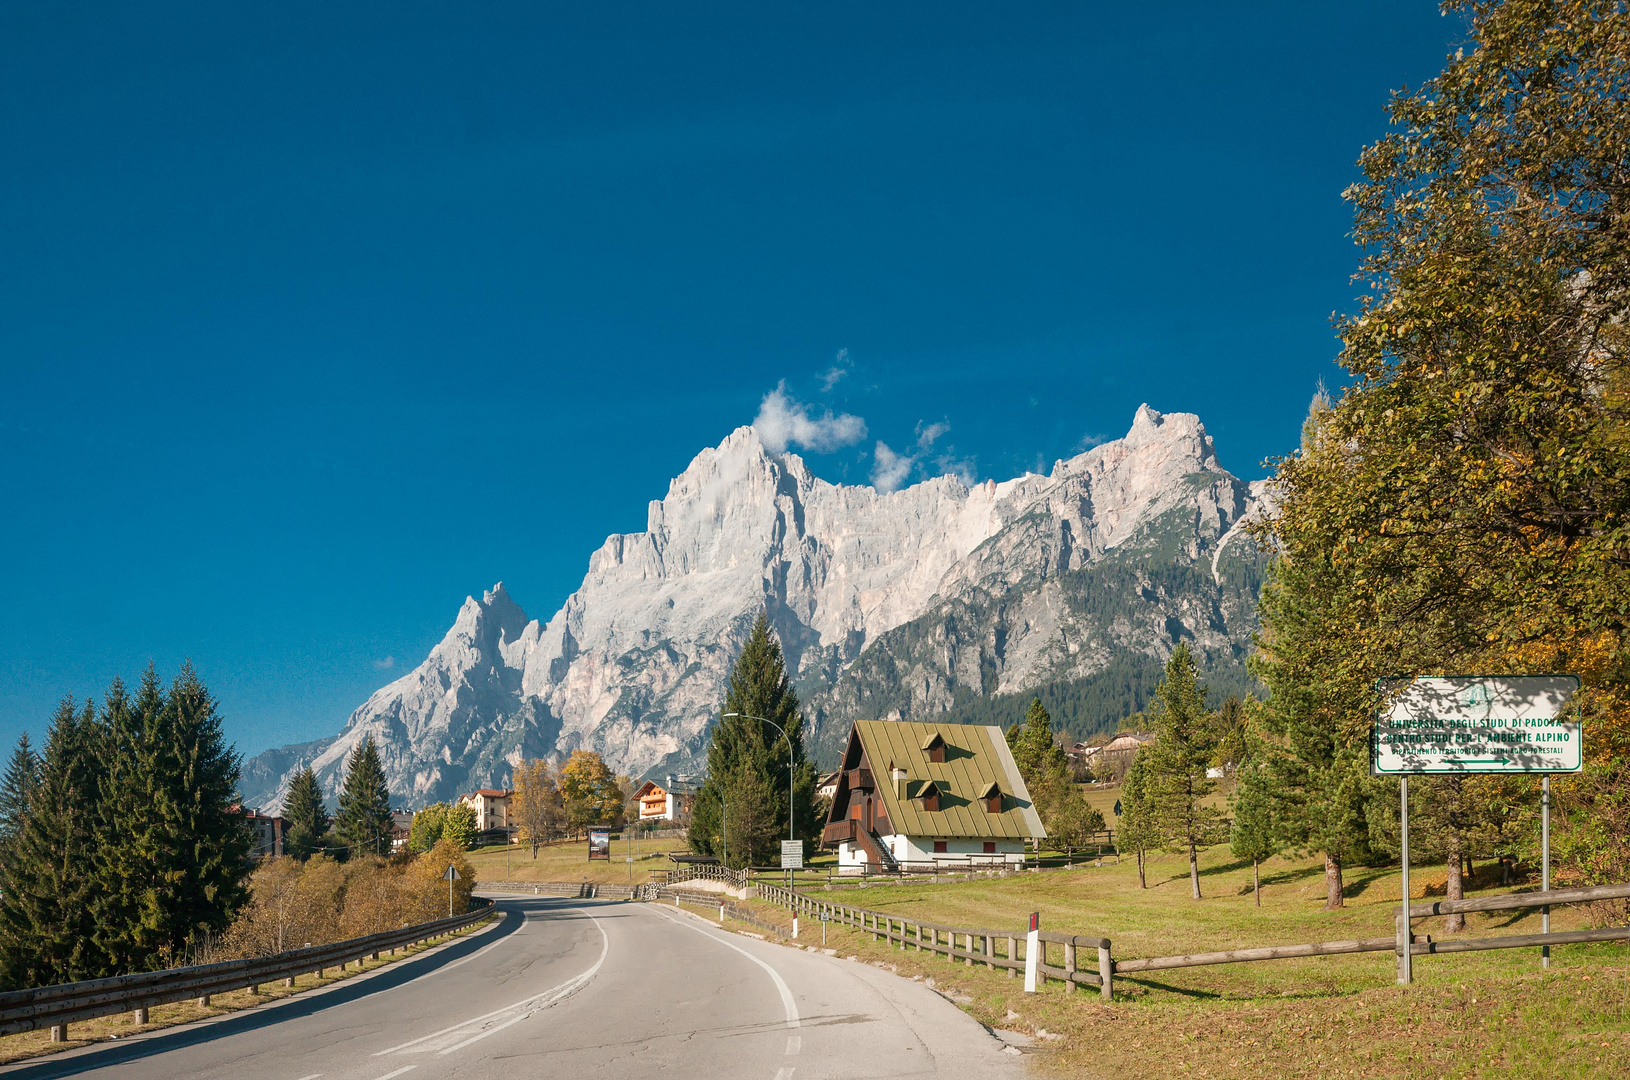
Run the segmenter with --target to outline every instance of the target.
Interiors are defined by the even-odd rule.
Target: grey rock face
[[[368,732],[379,742],[395,798],[414,806],[482,785],[503,785],[520,759],[595,749],[617,770],[636,776],[691,766],[704,751],[730,664],[760,608],[769,611],[823,747],[860,715],[930,716],[976,695],[1019,693],[1051,681],[1087,678],[1127,655],[1159,661],[1182,639],[1215,664],[1238,664],[1254,620],[1255,547],[1235,532],[1260,496],[1221,468],[1199,418],[1140,407],[1126,437],[1054,465],[1051,473],[968,486],[946,475],[891,493],[821,481],[793,454],[772,454],[746,426],[697,456],[650,508],[645,532],[611,536],[592,557],[582,585],[546,623],[529,619],[500,586],[465,602],[450,632],[418,668],[371,695],[335,739],[269,752],[245,764],[246,801],[278,806],[292,772],[309,760],[329,792],[336,791],[348,755]]]

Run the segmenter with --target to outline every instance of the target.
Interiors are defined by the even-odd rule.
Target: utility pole
[[[768,724],[777,730],[782,739],[786,739],[789,749],[789,840],[796,840],[794,825],[794,785],[796,769],[793,746],[784,729],[773,721],[762,717],[731,712],[722,715],[726,718],[744,718]],[[789,871],[789,888],[791,880]]]

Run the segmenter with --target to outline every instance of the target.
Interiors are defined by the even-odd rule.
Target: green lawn
[[[833,924],[828,942],[847,955],[896,965],[903,975],[929,978],[977,1017],[994,1026],[1055,1032],[1066,1036],[1045,1066],[1079,1074],[1166,1076],[1602,1077],[1622,1075],[1630,1038],[1630,952],[1624,944],[1557,946],[1550,971],[1541,971],[1535,949],[1416,958],[1416,985],[1398,988],[1391,953],[1248,963],[1166,971],[1117,981],[1117,1002],[1106,1006],[1091,992],[1066,993],[1056,982],[1037,995],[1025,995],[1007,974],[886,946]],[[1202,901],[1190,900],[1185,858],[1154,856],[1147,889],[1140,889],[1132,861],[962,883],[876,887],[841,892],[843,902],[935,922],[1018,930],[1028,911],[1040,910],[1043,928],[1109,937],[1120,959],[1390,934],[1399,881],[1397,871],[1356,869],[1347,875],[1347,908],[1323,911],[1322,864],[1311,860],[1275,860],[1265,865],[1263,907],[1255,908],[1249,890],[1250,870],[1219,847],[1202,858]],[[1539,931],[1539,915],[1513,912],[1468,916],[1467,937]],[[1554,930],[1585,925],[1581,911],[1553,911]],[[1441,919],[1417,921],[1416,933],[1443,937]],[[761,916],[776,910],[755,901]]]
[[[687,851],[684,840],[630,840],[627,834],[614,834],[620,837],[611,843],[611,860],[590,862],[587,857],[588,845],[586,840],[555,843],[540,848],[535,860],[529,845],[506,847],[497,845],[477,849],[466,854],[479,881],[532,881],[614,883],[649,882],[652,870],[665,871],[676,867],[665,853]],[[625,860],[630,854],[636,857],[632,865]]]

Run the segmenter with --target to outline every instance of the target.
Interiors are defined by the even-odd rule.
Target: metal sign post
[[[822,931],[822,947],[825,948],[827,941],[827,924],[829,920],[829,914],[823,909],[819,915]]]
[[[449,917],[453,916],[454,892],[454,881],[460,877],[455,866],[449,864],[444,876],[448,882],[449,894]]]
[[[1412,982],[1410,864],[1408,829],[1408,780],[1411,775],[1458,775],[1496,773],[1542,773],[1542,890],[1549,891],[1549,773],[1578,772],[1582,767],[1582,725],[1576,709],[1569,716],[1569,707],[1581,684],[1576,675],[1506,676],[1432,677],[1390,681],[1377,687],[1389,700],[1371,729],[1371,774],[1399,776],[1403,904],[1398,919],[1398,982],[1406,985]],[[1550,933],[1547,907],[1542,912],[1542,932]],[[1549,966],[1549,947],[1542,945],[1542,965]]]
[[[1025,993],[1036,993],[1039,958],[1039,912],[1031,912],[1029,919],[1029,927],[1026,939],[1026,947],[1024,989]]]
[[[1542,780],[1542,892],[1550,892],[1549,848],[1550,816],[1550,790],[1549,775],[1543,775]],[[1542,908],[1542,933],[1550,934],[1550,912],[1548,904]],[[1541,958],[1543,968],[1549,968],[1550,948],[1548,944],[1541,946],[1542,953]]]
[[[793,871],[803,868],[803,841],[791,840],[783,840],[781,844],[780,865],[787,873],[787,888],[793,888]]]

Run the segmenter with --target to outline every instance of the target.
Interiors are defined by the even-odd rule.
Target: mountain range
[[[1241,528],[1261,506],[1264,492],[1223,470],[1201,421],[1193,414],[1164,414],[1140,406],[1127,435],[1055,463],[1051,472],[972,484],[944,475],[892,492],[819,480],[796,454],[771,451],[749,426],[698,454],[649,508],[645,531],[611,536],[591,556],[583,583],[546,622],[529,617],[501,584],[465,600],[446,636],[415,669],[375,692],[333,737],[265,752],[245,762],[241,788],[247,804],[276,808],[294,771],[310,763],[328,793],[337,792],[347,757],[367,733],[376,737],[395,801],[415,807],[481,786],[505,786],[521,758],[562,757],[581,747],[599,752],[615,770],[637,777],[701,769],[730,665],[759,611],[767,611],[801,695],[817,760],[833,759],[852,719],[866,717],[1012,722],[1036,692],[1074,736],[1107,729],[1146,702],[1173,647],[1186,640],[1218,693],[1249,688],[1243,663],[1253,629],[1264,556]]]

